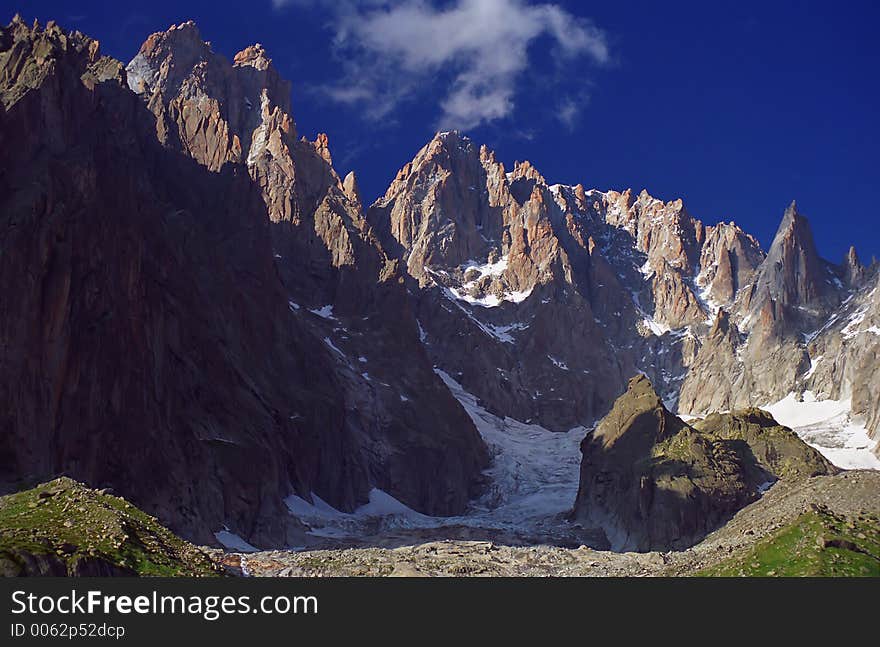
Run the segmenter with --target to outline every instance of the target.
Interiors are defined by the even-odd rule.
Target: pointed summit
[[[847,285],[851,287],[858,287],[863,283],[867,273],[866,269],[860,260],[854,246],[850,246],[842,265],[844,278]]]
[[[494,204],[500,204],[509,199],[507,182],[501,164],[496,161],[493,153],[459,132],[454,130],[439,132],[399,172],[385,194],[370,207],[367,217],[388,249],[402,249],[410,275],[424,282],[432,281],[425,267],[435,265],[458,266],[470,260],[486,258],[490,250],[496,248],[501,238],[503,216],[499,210],[490,206],[490,193]]]
[[[437,132],[423,150],[427,152],[426,158],[429,159],[439,155],[443,156],[447,156],[451,159],[456,159],[464,157],[471,158],[475,160],[479,160],[479,148],[475,146],[471,139],[457,130]]]
[[[796,201],[792,201],[786,209],[775,236],[768,255],[772,255],[775,248],[783,245],[790,244],[801,248],[812,255],[816,255],[814,242],[809,221],[798,210]]]
[[[784,214],[767,256],[759,268],[752,293],[748,301],[750,311],[756,313],[763,310],[770,303],[774,312],[780,311],[782,321],[792,321],[802,318],[808,311],[817,314],[836,304],[839,298],[829,280],[831,265],[819,257],[808,219],[799,212],[795,201],[791,202]]]
[[[134,92],[150,94],[157,89],[157,85],[161,82],[165,91],[176,93],[191,70],[199,63],[207,61],[215,56],[209,44],[204,42],[195,23],[190,20],[176,25],[172,25],[164,32],[156,32],[150,35],[142,45],[138,53],[126,68],[129,86]],[[164,70],[160,70],[161,62],[170,61]]]
[[[786,210],[764,264],[770,268],[770,274],[774,278],[773,295],[779,303],[786,305],[807,305],[820,298],[826,286],[825,278],[825,264],[818,255],[809,221],[798,211],[796,203],[793,201]]]

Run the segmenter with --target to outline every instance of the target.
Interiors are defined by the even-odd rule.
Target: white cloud
[[[589,96],[585,90],[570,96],[565,96],[557,105],[555,117],[567,130],[572,131],[576,126],[585,105],[589,103]]]
[[[609,51],[605,34],[585,18],[580,18],[553,4],[527,2],[523,0],[455,0],[438,5],[424,0],[393,0],[389,2],[336,2],[333,24],[339,54],[347,63],[346,73],[340,82],[325,88],[327,96],[335,100],[363,106],[366,116],[375,119],[385,118],[404,102],[417,96],[429,83],[434,91],[440,83],[443,98],[439,100],[439,127],[466,129],[507,117],[514,110],[518,81],[531,64],[529,49],[537,43],[550,46],[554,59],[562,63],[589,62],[603,64],[609,61]],[[557,114],[571,126],[579,111],[569,106]],[[272,0],[275,7],[307,3],[311,0]]]

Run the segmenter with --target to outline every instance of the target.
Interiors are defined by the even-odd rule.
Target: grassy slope
[[[864,514],[852,519],[846,519],[819,507],[815,507],[769,537],[761,540],[754,547],[696,574],[707,576],[778,576],[783,577],[816,576],[831,577],[880,576],[880,519],[874,515]]]
[[[25,491],[0,497],[0,570],[13,575],[23,566],[23,556],[36,556],[65,563],[69,573],[75,574],[77,561],[104,562],[118,572],[149,576],[196,576],[217,575],[216,568],[204,553],[159,524],[157,520],[120,498],[92,490],[70,479],[61,478]]]

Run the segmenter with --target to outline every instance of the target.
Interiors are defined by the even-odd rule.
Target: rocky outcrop
[[[747,460],[731,443],[713,442],[667,411],[648,380],[644,376],[631,379],[627,392],[618,399],[611,411],[582,445],[581,482],[572,515],[576,521],[604,529],[614,550],[680,549],[691,545],[758,496],[758,487],[768,478],[753,460]]]
[[[582,443],[581,483],[571,517],[583,524],[604,529],[614,550],[657,550],[682,549],[694,544],[760,495],[761,490],[778,478],[804,478],[811,475],[834,473],[835,469],[789,430],[779,427],[766,413],[753,411],[711,417],[691,427],[668,411],[645,376],[632,377],[626,393],[617,399],[611,411]]]
[[[0,423],[0,478],[3,488],[64,473],[96,486],[108,485],[189,538],[207,544],[224,525],[256,545],[284,545],[295,540],[300,529],[282,502],[292,492],[309,499],[313,492],[343,511],[367,502],[370,488],[382,488],[414,509],[438,515],[461,512],[474,491],[488,454],[472,423],[436,375],[418,340],[418,327],[393,273],[365,235],[342,224],[351,201],[332,179],[325,142],[297,145],[318,160],[313,174],[291,154],[300,217],[307,227],[275,233],[279,214],[241,136],[253,125],[258,132],[264,120],[250,117],[245,104],[232,107],[230,97],[272,96],[267,119],[284,124],[287,99],[262,50],[249,47],[231,65],[217,60],[188,23],[151,38],[130,67],[128,80],[141,94],[131,92],[121,64],[100,56],[97,42],[53,25],[29,27],[18,20],[0,32],[0,117],[3,229],[0,286],[22,298],[5,302],[0,315],[0,396],[6,404]],[[359,275],[337,271],[348,239],[373,252]],[[320,250],[284,268],[277,241],[295,239],[294,245]],[[364,322],[381,311],[392,323],[386,328]],[[310,276],[297,293],[286,276]],[[406,368],[385,360],[406,355]]]
[[[714,413],[704,419],[692,422],[693,428],[717,439],[745,442],[752,454],[764,470],[779,479],[801,479],[822,475],[829,475],[840,472],[816,450],[805,443],[792,430],[777,423],[769,413],[760,409],[748,409],[729,413]]]

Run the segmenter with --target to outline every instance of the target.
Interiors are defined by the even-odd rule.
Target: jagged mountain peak
[[[267,70],[272,64],[272,59],[268,57],[265,48],[259,43],[255,43],[238,52],[234,57],[233,61],[236,66],[248,66],[253,67],[259,70]]]
[[[764,326],[767,332],[791,325],[798,327],[801,320],[804,325],[812,325],[831,307],[839,303],[841,296],[838,292],[836,277],[829,263],[819,257],[808,219],[799,212],[796,204],[793,200],[784,214],[767,255],[759,268],[752,286],[744,300],[745,308],[753,314],[764,313],[760,320],[771,327]]]
[[[394,183],[421,174],[435,175],[438,170],[449,171],[463,164],[476,168],[480,163],[483,156],[495,156],[489,150],[482,151],[482,147],[477,147],[471,139],[456,130],[438,132],[417,152],[412,161],[408,162],[398,172]],[[393,193],[394,182],[388,191]]]
[[[521,161],[516,161],[511,175],[512,179],[517,179],[522,178],[530,180],[542,185],[546,185],[547,181],[534,165],[528,160]]]
[[[421,149],[420,153],[416,155],[416,159],[423,157],[430,160],[439,154],[447,155],[451,157],[476,157],[480,155],[480,150],[470,138],[459,131],[455,130],[437,132],[427,144]]]
[[[679,211],[683,209],[683,200],[680,198],[676,198],[666,201],[656,197],[649,192],[647,188],[643,188],[638,194],[635,199],[635,202],[645,205],[649,205],[658,204],[669,210],[674,210]],[[626,190],[631,194],[633,194],[631,188]]]
[[[799,211],[795,200],[793,200],[785,210],[773,242],[771,249],[786,237],[793,235],[798,237],[797,242],[803,245],[812,245],[812,233],[808,219]]]
[[[228,163],[254,163],[259,155],[268,149],[273,131],[280,134],[279,142],[293,141],[296,137],[296,126],[291,115],[290,100],[291,84],[280,77],[261,44],[252,45],[237,53],[232,63],[223,56],[214,52],[209,43],[203,40],[195,23],[188,21],[150,35],[126,67],[129,87],[143,98],[157,118],[156,127],[159,138],[164,144],[177,147],[215,172]],[[329,162],[329,152],[318,150],[319,154]]]
[[[455,142],[455,143],[464,141],[470,143],[471,139],[459,130],[453,129],[454,130],[442,131],[437,131],[431,141]]]
[[[7,110],[31,91],[40,87],[47,78],[54,75],[62,78],[64,82],[80,82],[91,90],[100,82],[111,80],[124,85],[126,75],[121,63],[115,59],[100,54],[100,42],[77,31],[66,31],[51,20],[42,28],[36,19],[29,27],[20,16],[16,15],[7,27],[0,27],[0,62],[10,71],[0,78],[0,101]]]
[[[258,112],[263,102],[261,96],[264,90],[270,100],[286,113],[290,113],[290,83],[280,78],[263,46],[259,43],[248,46],[236,54],[231,64],[224,56],[214,52],[209,41],[203,40],[196,23],[190,20],[151,34],[142,45],[138,53],[127,66],[130,88],[137,93],[150,95],[158,91],[168,100],[185,88],[185,93],[192,94],[200,90],[212,98],[229,101],[241,98],[247,110]],[[236,97],[236,85],[242,86],[244,97]]]
[[[127,67],[129,87],[137,93],[152,93],[161,80],[166,90],[175,91],[195,66],[200,63],[205,63],[215,56],[209,44],[202,39],[196,24],[192,20],[183,23],[172,25],[165,31],[155,32],[148,37],[141,46],[138,53]],[[161,79],[159,66],[149,64],[153,61],[161,62],[171,57],[175,60],[173,65],[168,65]]]

